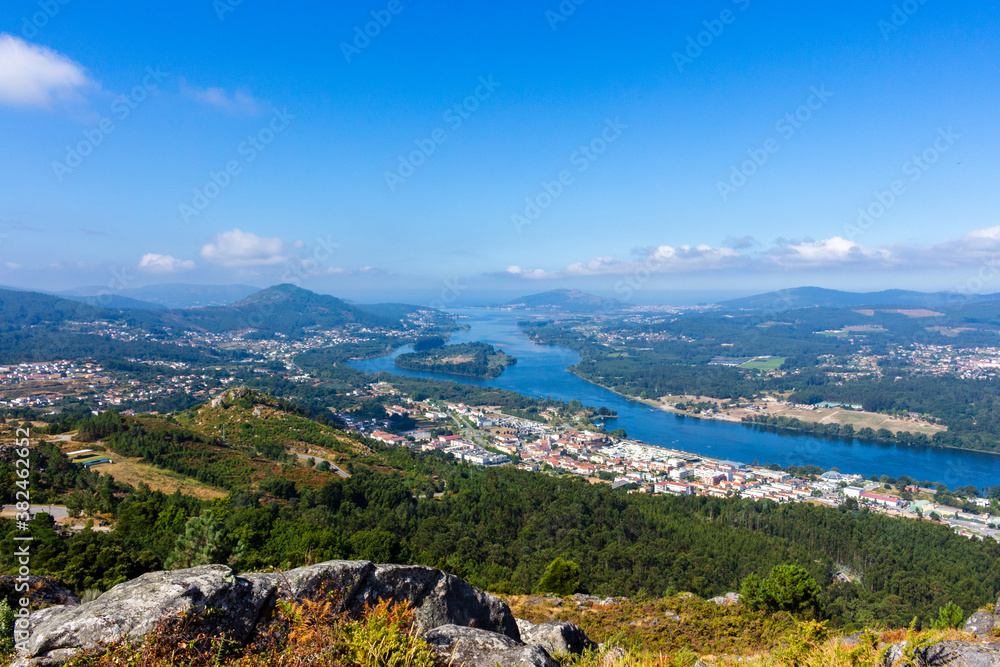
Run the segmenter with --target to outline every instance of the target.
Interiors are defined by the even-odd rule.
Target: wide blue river
[[[518,329],[517,320],[526,318],[524,314],[468,309],[455,311],[471,329],[455,333],[451,342],[484,341],[500,347],[519,360],[496,379],[476,380],[398,369],[393,357],[409,349],[403,347],[392,355],[351,363],[355,368],[371,372],[383,371],[417,377],[431,377],[511,390],[533,397],[547,397],[567,401],[578,399],[586,405],[609,407],[618,413],[618,419],[608,423],[608,428],[624,428],[630,437],[650,444],[671,447],[706,456],[750,463],[792,465],[813,464],[827,469],[835,467],[842,472],[896,477],[904,474],[921,481],[937,481],[953,488],[970,484],[981,488],[1000,484],[1000,456],[963,450],[878,444],[843,439],[779,434],[748,425],[681,417],[634,402],[580,378],[565,370],[580,359],[577,352],[564,348],[533,343]]]

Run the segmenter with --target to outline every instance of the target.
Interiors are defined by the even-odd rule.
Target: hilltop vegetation
[[[399,355],[395,360],[396,366],[406,369],[478,378],[494,378],[499,376],[505,368],[516,363],[517,359],[509,355],[489,344],[480,342],[446,345]]]

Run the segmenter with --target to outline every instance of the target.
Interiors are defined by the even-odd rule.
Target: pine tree
[[[950,629],[960,628],[966,619],[963,611],[959,606],[952,602],[948,602],[945,606],[939,609],[939,614],[938,618],[932,621],[932,628],[941,630]]]
[[[205,510],[201,515],[188,519],[185,525],[184,534],[178,536],[173,550],[166,560],[164,565],[168,569],[181,569],[210,564],[218,561],[221,554],[224,538],[221,524],[210,510]]]

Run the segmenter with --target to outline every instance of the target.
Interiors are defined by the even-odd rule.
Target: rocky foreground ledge
[[[60,666],[77,653],[124,641],[140,642],[156,631],[162,622],[182,614],[198,617],[198,632],[246,646],[271,617],[277,602],[315,600],[330,594],[338,613],[358,614],[379,602],[407,603],[414,611],[414,628],[431,647],[443,663],[457,667],[527,666],[558,667],[553,657],[604,649],[593,643],[578,626],[557,620],[537,625],[514,617],[506,602],[473,587],[460,578],[430,567],[374,564],[368,561],[332,561],[284,572],[236,574],[224,565],[211,565],[183,570],[150,573],[117,586],[87,604],[57,584],[39,578],[32,587],[39,602],[55,605],[32,613],[27,654],[14,661],[13,667]],[[915,666],[1000,667],[1000,643],[995,639],[1000,623],[1000,601],[993,612],[976,612],[963,629],[979,641],[949,641],[907,649],[906,643],[886,647],[884,666],[895,667],[905,662]],[[626,655],[619,648],[604,652],[603,663],[619,664]],[[740,604],[737,595],[712,600],[718,604]]]
[[[551,654],[579,653],[595,646],[577,626],[559,621],[536,625],[515,619],[506,602],[473,587],[458,577],[425,566],[376,565],[367,561],[331,561],[286,572],[235,574],[224,565],[211,565],[182,570],[150,573],[116,586],[93,601],[77,605],[76,600],[33,612],[27,655],[13,662],[13,667],[60,666],[80,650],[92,650],[121,640],[143,641],[163,620],[187,613],[199,614],[201,632],[245,645],[253,638],[258,622],[269,616],[277,600],[300,601],[333,592],[338,612],[360,613],[365,607],[381,601],[406,602],[415,610],[414,627],[444,662],[460,667],[523,665],[543,667],[558,667]]]

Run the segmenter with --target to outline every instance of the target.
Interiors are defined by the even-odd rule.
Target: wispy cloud
[[[180,91],[185,97],[233,115],[246,115],[251,116],[260,114],[264,109],[265,105],[246,92],[237,90],[231,93],[220,87],[212,87],[202,88],[188,84],[184,78],[180,78]]]
[[[146,253],[141,259],[138,266],[139,270],[147,273],[160,274],[168,274],[195,269],[195,263],[190,260],[181,260],[170,255],[165,255],[154,253]]]
[[[716,247],[705,245],[675,247],[666,245],[645,249],[628,258],[602,256],[556,269],[530,268],[512,265],[505,270],[507,274],[535,280],[557,279],[576,276],[623,275],[645,272],[656,274],[694,273],[738,269],[742,271],[821,270],[840,269],[889,269],[953,268],[978,265],[987,260],[996,261],[1000,254],[1000,226],[970,232],[957,239],[929,245],[898,244],[878,247],[867,247],[839,236],[822,239],[779,239],[766,249],[749,237],[731,240],[725,245]]]
[[[82,99],[82,91],[99,86],[87,76],[83,66],[49,48],[29,43],[4,32],[0,37],[0,106],[51,108],[56,101],[78,101]]]

